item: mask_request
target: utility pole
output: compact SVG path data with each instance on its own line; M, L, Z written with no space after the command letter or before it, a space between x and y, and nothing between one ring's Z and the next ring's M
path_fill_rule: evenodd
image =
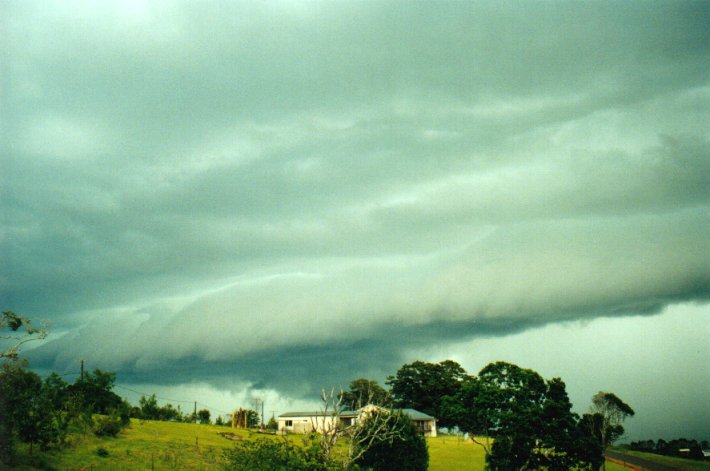
M196 424L197 422L197 403L195 400L194 405L194 412L193 419Z
M84 376L84 361L82 358L81 362L80 373L80 380L83 384Z

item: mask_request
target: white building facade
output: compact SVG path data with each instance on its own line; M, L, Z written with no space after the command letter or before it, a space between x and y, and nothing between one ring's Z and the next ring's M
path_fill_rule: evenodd
M312 432L320 432L331 429L339 425L346 426L354 425L366 415L370 413L375 409L382 409L377 406L369 405L355 411L342 411L338 414L320 411L310 412L289 412L282 414L278 417L278 430L283 433L291 433L304 434ZM437 437L436 418L414 409L399 409L410 418L419 431L428 437Z

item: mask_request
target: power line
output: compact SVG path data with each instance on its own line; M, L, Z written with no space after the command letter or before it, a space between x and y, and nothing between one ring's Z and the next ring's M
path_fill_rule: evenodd
M118 388L127 390L145 396L151 396L155 393L148 393L140 391L120 385L114 383L114 387L118 387ZM191 404L195 401L189 400L183 400L167 398L155 395L155 398L165 401L174 402L189 403Z
M155 398L163 401L172 402L176 402L194 404L195 402L201 406L214 411L226 414L231 414L228 412L201 402L192 400L183 400L167 398L155 395ZM146 397L154 395L154 393L148 393L141 391L136 390L122 385L114 384L114 388L115 387L133 392L139 394Z

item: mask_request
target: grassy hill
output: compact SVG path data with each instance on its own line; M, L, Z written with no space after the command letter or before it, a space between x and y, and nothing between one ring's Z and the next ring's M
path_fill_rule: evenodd
M99 438L92 434L72 436L70 446L60 451L40 452L35 448L33 459L28 458L28 447L20 446L18 451L23 465L12 469L24 470L45 469L68 470L171 470L179 469L192 470L221 470L223 450L232 447L234 442L220 434L232 433L232 428L226 427L166 422L133 420L130 427L114 438ZM483 469L484 455L481 447L455 437L428 438L430 457L430 470L435 471L451 470L476 471ZM263 437L271 439L282 439L278 437L237 430L234 439L248 440ZM300 436L290 436L291 440L300 443Z
M223 450L232 447L234 442L223 435L233 433L230 427L165 422L133 420L131 426L115 438L100 438L90 434L72 436L68 447L59 451L41 452L35 448L34 456L30 459L27 446L20 446L18 451L22 465L12 469L21 470L50 469L63 470L217 470L221 469ZM452 435L426 439L430 452L430 471L479 471L484 469L484 454L482 448ZM634 453L648 459L689 471L710 470L710 464L643 453ZM263 437L270 439L282 439L271 435L263 435L246 431L236 430L233 439L248 440ZM618 471L624 468L609 464L608 471ZM300 443L300 436L290 436L291 440Z

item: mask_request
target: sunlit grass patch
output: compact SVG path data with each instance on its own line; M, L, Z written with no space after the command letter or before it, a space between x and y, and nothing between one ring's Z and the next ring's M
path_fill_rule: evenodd
M464 440L461 436L440 435L439 437L433 438L427 438L427 444L429 449L430 463L429 470L434 471L459 470L465 471L472 470L483 470L485 462L485 454L483 448L469 440Z
M224 462L223 452L233 447L235 442L220 434L233 434L235 440L254 440L258 439L279 440L288 439L300 447L303 443L303 435L290 435L286 437L264 434L221 426L152 421L139 421L134 419L129 427L114 438L97 437L90 433L71 435L71 446L57 451L43 452L35 449L34 466L30 465L26 447L20 446L18 451L25 465L14 469L20 470L43 469L70 470L84 469L103 470L172 470L176 469L219 470ZM427 438L431 471L470 470L475 471L484 470L484 450L470 441L454 436L443 435L436 438ZM341 440L335 450L336 454L346 455L347 451L347 440Z

